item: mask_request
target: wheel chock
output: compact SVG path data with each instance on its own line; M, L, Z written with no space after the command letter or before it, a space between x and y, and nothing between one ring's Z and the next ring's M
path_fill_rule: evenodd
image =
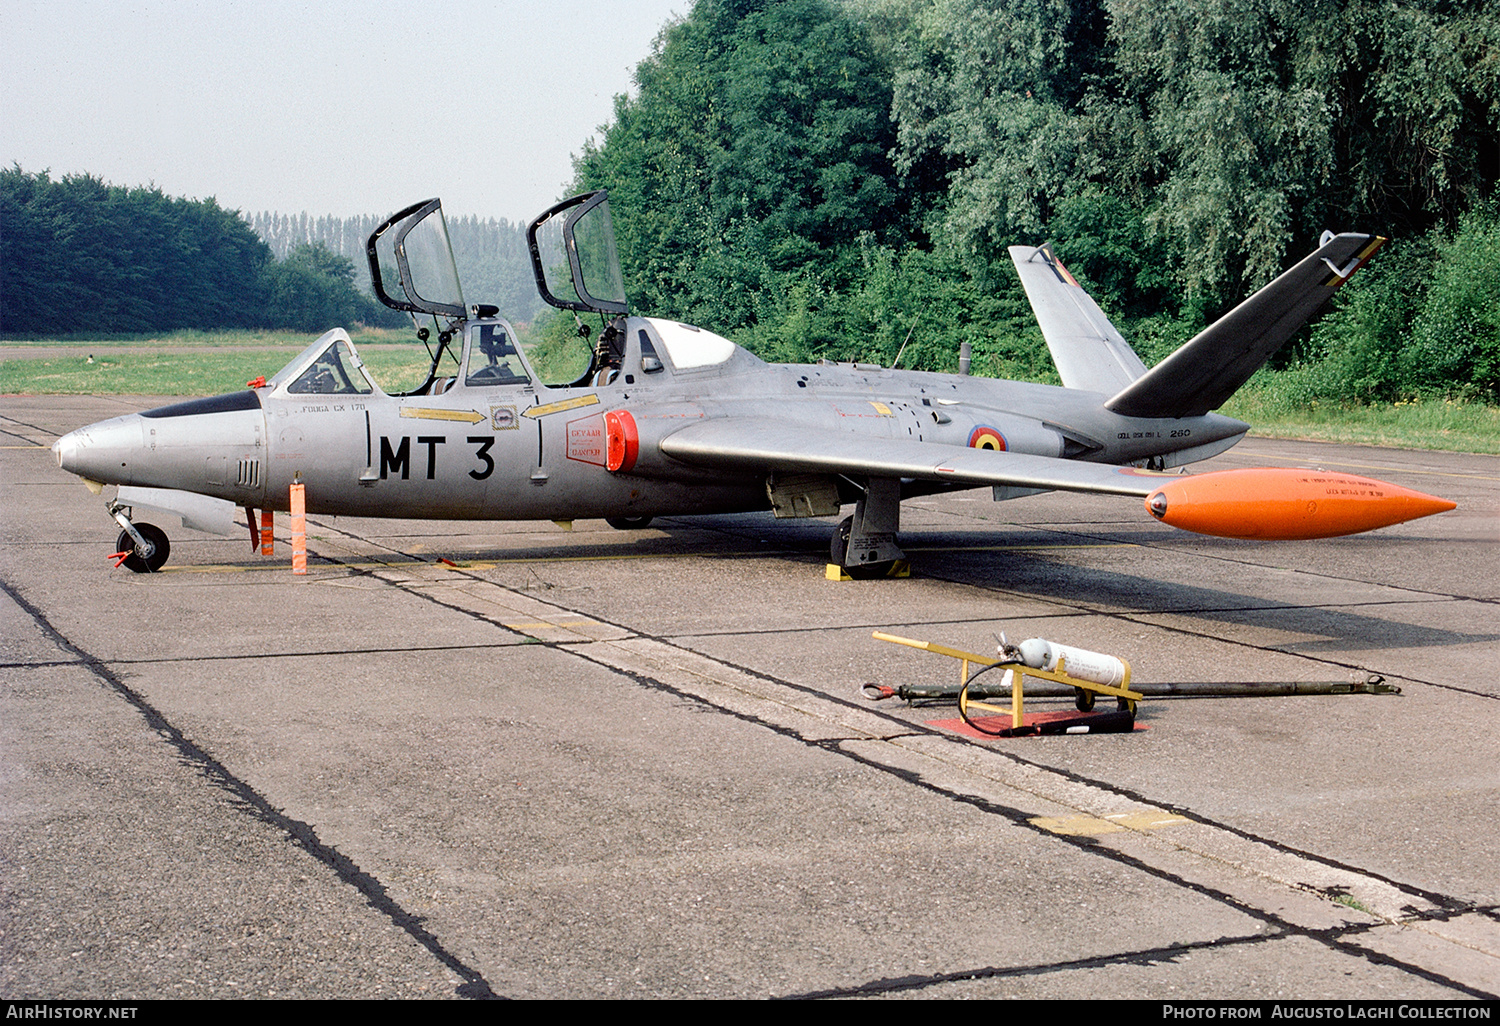
M890 579L905 579L911 577L911 569L909 560L894 560L891 567L883 577ZM843 567L837 564L829 563L825 565L825 579L831 581L851 581L856 579L847 573Z

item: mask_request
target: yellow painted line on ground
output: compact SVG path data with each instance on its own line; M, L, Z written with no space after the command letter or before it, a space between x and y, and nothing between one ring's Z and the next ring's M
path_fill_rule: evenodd
M603 555L520 557L468 561L454 560L453 565L425 560L340 562L336 564L309 563L309 573L316 577L316 570L361 570L427 567L436 569L485 571L504 565L546 563L704 558L790 556L803 554L787 550L743 550L734 552L703 553L689 552L636 553ZM959 548L911 548L910 552L963 552L1065 549L1134 548L1141 547L1133 543L1092 543L1077 545L1066 544ZM257 566L244 566L228 564L209 564L193 566L175 566L163 568L159 573L193 573L271 571L290 569L287 562Z
M336 563L309 562L309 576L316 576L316 571L364 570L426 568L450 570L487 570L503 564L516 564L669 558L692 558L695 553L661 553L600 556L549 557L526 557L481 561L456 561L454 566L422 560L394 561L343 561ZM291 570L288 561L262 566L240 566L228 564L208 564L192 566L175 566L163 568L159 573L193 573L271 571ZM769 553L745 551L734 555L766 555Z
M1494 481L1500 478L1492 475L1447 472L1412 468L1408 467L1340 461L1315 461L1303 459L1295 459L1249 450L1235 450L1237 454L1255 456L1289 465L1302 466L1310 462L1315 462L1322 466L1336 466L1443 477Z
M252 567L228 565L210 565L166 567L155 572L160 574L219 573L241 573L253 570L273 570L284 569L290 572L290 563L283 566Z
M642 554L557 557L520 557L468 562L460 562L456 569L484 571L503 565L539 563L601 561L661 558L687 558L693 553L664 553L657 556Z
M519 557L467 562L458 562L457 569L487 570L503 564L606 561L619 560L675 559L701 557L708 558L715 556L746 556L793 555L789 552L746 550L732 553L709 553L675 552L580 556L534 557Z
M556 623L544 622L522 623L502 623L501 626L518 631L529 632L536 630L580 627L594 625L598 621L584 620L582 621L571 621Z
M1115 814L1101 818L1085 815L1078 815L1066 817L1038 817L1028 820L1032 825L1056 834L1074 836L1100 836L1126 830L1141 831L1192 822L1184 817L1158 811Z
M503 564L627 560L735 557L793 556L805 554L788 550L744 550L735 552L702 553L688 552L674 552L578 556L538 557L520 557L458 563L458 569L484 570ZM1012 551L1062 549L1133 548L1141 547L1134 543L1094 543L1074 545L1061 543L1045 545L957 547L914 547L906 550L910 552L955 552Z

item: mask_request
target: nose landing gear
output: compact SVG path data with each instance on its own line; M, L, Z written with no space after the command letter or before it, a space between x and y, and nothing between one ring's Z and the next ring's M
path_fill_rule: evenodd
M170 552L170 544L164 531L154 525L147 523L134 524L129 517L130 507L114 502L109 505L109 513L124 528L117 540L116 551L111 558L117 558L116 566L123 565L136 573L153 573L164 567Z

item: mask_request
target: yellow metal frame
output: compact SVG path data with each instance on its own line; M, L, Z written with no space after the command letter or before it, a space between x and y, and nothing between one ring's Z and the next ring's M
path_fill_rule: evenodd
M935 643L906 638L877 631L872 633L875 639L935 653L959 660L961 665L961 689L959 695L960 712L967 721L969 709L1011 716L1013 729L1024 724L1024 681L1027 676L1048 680L1084 691L1111 696L1126 702L1131 711L1144 696L1129 689L1131 670L1129 663L1121 658L1125 673L1121 686L1107 685L1070 676L1066 672L1066 659L1059 659L1056 670L1050 671L1034 668L1021 663L996 659ZM967 691L971 664L986 666L1002 666L1012 673L1012 696L1010 708L969 700Z

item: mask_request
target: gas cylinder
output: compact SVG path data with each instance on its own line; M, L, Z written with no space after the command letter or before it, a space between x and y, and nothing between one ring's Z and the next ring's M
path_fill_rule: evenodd
M1116 657L1059 644L1038 638L1025 640L1018 646L1022 663L1026 666L1051 672L1055 671L1059 660L1064 660L1063 672L1073 677L1113 687L1127 686L1130 672L1128 663Z

